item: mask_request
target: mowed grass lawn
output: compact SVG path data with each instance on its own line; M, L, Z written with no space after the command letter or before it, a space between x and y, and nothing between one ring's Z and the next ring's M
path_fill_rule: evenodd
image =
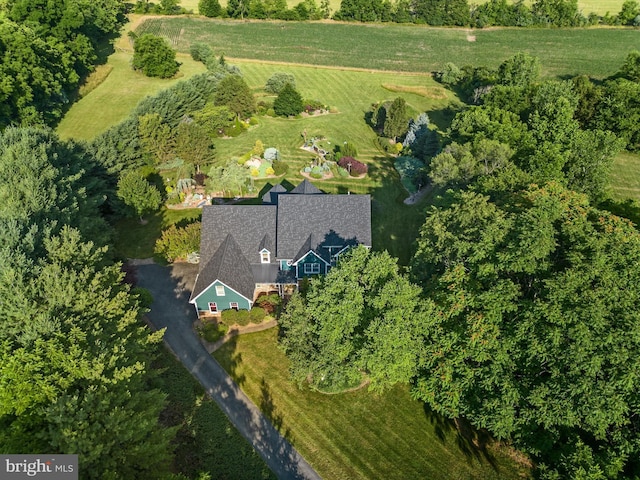
M635 153L623 152L618 155L615 159L611 175L611 184L613 196L619 200L633 199L640 202L640 154Z
M309 64L401 71L430 72L439 70L448 62L496 67L504 60L519 51L524 51L540 58L545 76L573 76L579 74L587 74L597 78L603 78L616 72L630 50L640 48L640 36L636 30L627 28L542 29L500 28L473 31L457 28L434 28L423 26L387 24L352 24L328 22L237 21L186 17L151 18L140 25L137 31L158 34L170 39L179 51L188 52L191 43L202 42L211 45L217 54L224 53L227 57Z
M503 479L528 477L527 468L514 462L507 454L507 448L493 445L484 450L477 448L466 438L459 437L451 424L424 407L422 403L410 399L407 385L398 386L383 395L375 395L363 389L355 392L333 395L326 395L300 389L288 379L288 361L276 344L276 328L267 331L238 337L218 350L214 356L253 400L319 473L324 478L333 480L378 479L392 480L419 479Z

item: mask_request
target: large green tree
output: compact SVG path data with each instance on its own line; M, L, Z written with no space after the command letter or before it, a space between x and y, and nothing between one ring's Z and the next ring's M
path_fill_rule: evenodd
M175 59L177 54L167 43L163 38L150 34L143 34L135 39L134 44L134 55L132 61L133 69L142 71L146 76L153 77L168 78L172 77L178 72L179 66Z
M256 104L255 99L251 90L243 78L239 75L228 75L220 81L214 94L214 102L216 106L227 106L239 117L247 118L256 111Z
M573 478L586 470L599 479L638 474L640 451L640 404L639 399L640 333L640 235L629 222L589 206L587 198L553 183L498 197L502 199L493 203L488 197L469 192L457 194L450 207L431 210L422 229L412 267L413 276L442 309L442 315L424 317L427 337L421 370L415 382L414 394L429 403L435 410L450 417L464 417L500 438L510 438L545 466L542 471L555 471L562 478Z
M384 135L395 140L400 136L407 132L408 128L409 115L407 108L406 101L401 97L397 97L389 106L386 110L386 115L383 128Z
M312 280L308 293L294 296L280 320L281 336L280 344L289 358L292 378L300 384L307 382L312 388L331 391L356 386L366 377L371 381L370 387L378 391L395 383L408 381L416 372L422 344L418 333L422 315L429 316L432 306L430 302L422 302L419 297L420 290L399 273L396 261L385 252L371 252L363 246L341 255L337 265L325 276Z
M127 207L139 217L141 222L143 222L143 215L158 209L160 206L162 198L160 193L156 187L148 182L142 174L136 171L130 171L124 173L119 179L117 187L117 195Z

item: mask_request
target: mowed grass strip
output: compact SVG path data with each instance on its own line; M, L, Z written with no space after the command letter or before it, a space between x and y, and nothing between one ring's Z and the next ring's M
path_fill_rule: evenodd
M507 457L505 447L491 446L483 453L463 439L457 437L449 422L425 409L423 404L411 399L406 385L398 386L383 395L374 395L364 389L344 394L326 395L300 389L288 379L288 361L276 344L276 328L264 332L238 337L215 353L215 357L240 385L247 394L272 420L323 478L332 479L453 479L503 479L528 477L528 470Z
M640 153L621 152L615 159L611 175L611 185L613 196L619 200L632 199L640 201Z
M630 50L640 48L640 37L636 30L617 28L549 29L498 28L472 31L476 41L468 41L469 30L457 28L434 28L423 26L387 24L353 24L326 22L239 21L185 17L151 18L141 25L140 31L150 31L173 38L178 29L181 33L176 48L187 53L192 42L203 42L212 46L217 54L223 53L228 57L381 70L427 72L437 71L447 62L495 67L518 51L524 51L540 58L546 76L557 77L587 74L601 79L616 72Z

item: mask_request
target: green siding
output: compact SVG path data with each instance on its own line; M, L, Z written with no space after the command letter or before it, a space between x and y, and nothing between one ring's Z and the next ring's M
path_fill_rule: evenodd
M284 271L288 271L295 267L290 266L292 265L287 265L287 260L280 260L280 270Z
M249 310L251 307L251 303L245 297L234 291L221 282L217 281L200 294L195 301L199 311L209 311L209 302L215 302L219 312L230 308L229 303L234 302L238 303L239 309L244 309ZM225 291L225 296L217 296L215 287L219 285L224 287Z
M326 274L326 263L315 254L310 252L304 257L298 261L297 266L298 267L297 274L298 278L306 277L318 274ZM318 273L305 273L305 266L310 264L318 264L320 265Z

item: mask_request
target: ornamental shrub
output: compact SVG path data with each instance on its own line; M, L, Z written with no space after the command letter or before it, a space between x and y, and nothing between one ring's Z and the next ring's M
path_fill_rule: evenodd
M206 341L211 343L215 342L224 336L228 331L228 326L224 324L219 325L215 322L211 322L205 324L200 331L201 335Z
M173 225L163 231L161 237L157 240L154 251L171 263L176 259L181 258L185 258L190 253L199 251L200 243L201 222L195 222L182 228L179 228Z
M266 315L266 313L265 309L258 306L252 308L249 313L249 319L251 323L259 323L263 321Z
M280 72L276 72L268 79L264 87L265 91L271 93L275 94L279 94L287 83L291 85L294 89L296 87L295 78L292 74Z
M275 161L272 163L272 167L274 171L274 174L278 176L282 175L288 172L289 168L288 164L282 161Z
M275 294L259 296L255 303L265 311L265 313L273 314L274 313L278 314L282 304L282 300L279 295Z
M338 163L339 166L349 171L351 176L359 176L368 172L368 167L365 163L360 162L352 157L342 157Z

